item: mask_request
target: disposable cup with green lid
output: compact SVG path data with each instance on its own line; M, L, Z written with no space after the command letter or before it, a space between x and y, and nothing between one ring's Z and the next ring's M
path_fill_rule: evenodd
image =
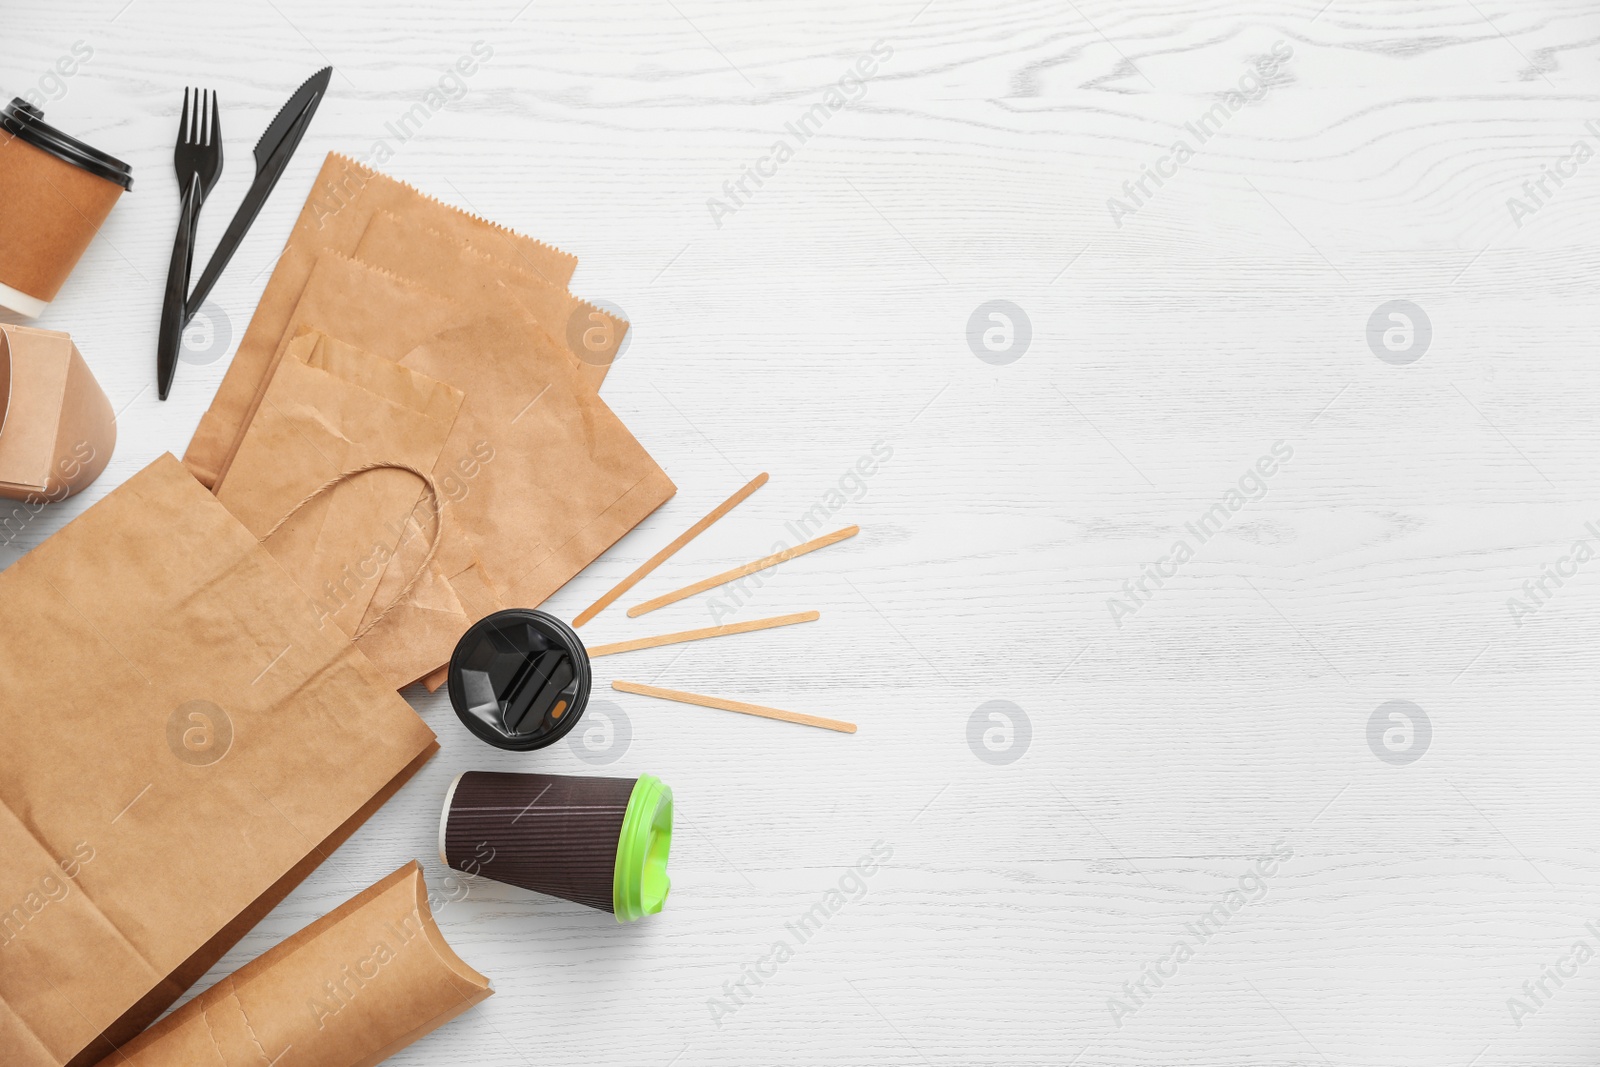
M472 771L457 776L446 796L440 824L440 859L451 868L611 912L619 922L630 922L662 910L670 888L667 867L673 823L673 793L665 783L647 773L635 779Z

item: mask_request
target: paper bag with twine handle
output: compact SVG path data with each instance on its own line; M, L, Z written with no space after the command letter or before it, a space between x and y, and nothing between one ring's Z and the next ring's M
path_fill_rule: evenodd
M412 861L215 984L102 1062L104 1067L156 1067L179 1063L191 1067L357 1067L376 1064L486 999L492 992L486 979L462 961L445 941L436 924L419 864Z
M322 615L349 634L397 689L435 670L473 620L501 607L486 583L464 583L464 594L456 594L446 576L473 572L479 563L457 523L450 521L447 495L430 483L424 499L416 478L439 469L455 470L460 458L443 452L463 400L458 389L316 332L306 330L290 343L228 473L215 489L218 497L250 530L268 541L268 548L316 603ZM363 479L345 479L336 492L326 490L307 503L302 499L322 482L357 468L379 471ZM445 485L457 494L462 483L452 477Z
M309 598L249 531L170 456L164 455L0 575L0 726L7 741L0 749L0 885L0 1063L31 1066L95 1063L153 1021L402 785L438 747L433 733L338 627L322 625Z
M205 486L215 485L269 375L269 366L287 333L288 322L318 255L325 251L352 254L374 213L383 209L419 221L498 260L517 266L558 286L566 286L576 266L576 257L439 201L336 152L328 154L217 393L185 453L184 462Z
M471 617L451 632L442 618L426 644L440 653L428 669L427 686L437 689L456 638L487 611L472 612L473 604L497 599L507 605L536 606L616 542L676 491L671 481L585 379L578 362L532 321L512 313L487 318L444 296L347 257L326 252L308 278L289 328L318 331L460 391L463 404L432 473L441 485L461 474L460 464L476 454L491 456L451 499L451 514L480 566L464 570L441 558L439 570ZM218 489L226 499L236 474L231 463ZM388 629L402 642L411 626L397 618ZM287 341L274 376L292 371ZM331 427L343 419L308 413L307 417ZM276 415L264 402L255 420Z

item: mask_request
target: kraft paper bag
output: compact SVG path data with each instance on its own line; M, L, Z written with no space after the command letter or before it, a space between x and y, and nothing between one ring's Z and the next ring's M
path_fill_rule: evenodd
M318 255L327 251L352 254L374 213L383 209L464 241L484 254L527 270L556 286L566 286L576 266L576 257L445 204L336 152L328 154L230 366L185 455L184 462L204 485L214 486L269 377L269 366L288 332L288 322Z
M0 734L0 1039L0 1064L56 1066L97 1062L154 1020L411 776L438 747L432 732L337 627L320 625L314 605L251 533L172 457L164 455L0 575Z
M111 458L116 439L116 421L111 405L68 333L0 324L0 497L33 501L61 501L84 489L101 474Z
M460 388L465 398L444 453L459 454L472 442L489 441L496 457L453 510L506 604L531 607L540 604L674 494L675 485L605 403L582 379L568 354L548 341L532 341L521 320L487 319L444 332L406 355L402 365ZM436 673L427 682L436 689L443 675Z
M284 336L265 371L269 382L294 336L312 329L395 361L424 340L448 329L491 317L515 316L528 336L528 344L557 345L549 333L500 282L484 274L462 274L442 289L381 266L331 252L321 254L306 281ZM584 326L574 344L585 351L586 337L613 338L605 343L613 354L627 324L581 304L573 327ZM609 363L599 367L572 354L569 348L562 347L585 383L596 390ZM225 480L243 435L220 467L218 483ZM248 410L246 424L255 417L262 399L258 397ZM420 272L432 276L437 272L430 268ZM589 315L604 317L597 325ZM496 299L488 286L503 294Z
M408 684L430 674L447 661L463 633L474 622L505 607L474 555L466 565L452 561L450 550L460 527L454 518L446 522L443 555L429 563L407 593L405 587L422 563L429 536L420 519L414 514L399 549L382 574L362 625L364 632L356 644L391 678L404 678ZM447 516L458 487L468 483L448 475L441 478L436 474ZM476 459L461 464L471 473Z
M334 335L344 343L396 363L407 351L462 318L465 309L452 300L342 255L322 254L306 282L289 325L289 332L268 373L274 374L294 337L308 330ZM407 683L443 664L466 625L503 607L493 582L474 560L462 561L452 553L456 542L447 537L439 557L408 596L393 608L381 629L373 627L362 639L363 648L396 677L418 659L434 658L426 668L401 680ZM492 446L484 439L465 441L465 450L440 455L434 474L447 500L471 491L479 468L493 458ZM400 590L397 583L417 573L418 552L426 544L413 524L399 556L389 562L371 604L394 605ZM229 481L230 458L219 485ZM361 625L372 627L370 615Z
M270 383L293 340L305 331L315 331L396 363L411 348L463 318L464 308L449 298L342 255L330 252L321 255L306 279L281 341L265 365L264 385ZM244 436L241 432L219 469L216 484L224 483ZM248 407L243 425L247 427L257 414L266 389Z
M487 980L461 960L445 941L433 918L421 869L414 860L211 987L102 1062L104 1067L266 1067L371 1067L486 999L493 992Z
M462 403L462 394L452 387L314 331L306 331L289 344L229 471L216 489L217 497L255 534L316 603L320 615L344 629L397 689L433 671L476 617L469 610L498 610L498 603L464 605L444 577L477 566L477 560L452 518L445 486L429 488L413 471L431 473L437 466ZM332 479L340 482L323 496L299 506ZM371 469L347 478L348 471L388 464L411 469Z
M471 588L484 591L480 600L520 606L538 605L673 494L675 486L582 376L578 362L532 321L522 317L482 318L457 301L331 251L319 257L290 320L291 331L315 330L456 388L463 394L462 408L433 473L442 486L466 467L474 472L451 509L479 566L468 573L446 566L441 573L470 614ZM454 639L426 680L436 690Z
M578 298L529 271L490 257L471 245L410 219L381 210L371 218L353 257L460 302L472 318L502 316L511 311L537 322L547 335L572 354L585 381L598 391L628 331L628 323Z

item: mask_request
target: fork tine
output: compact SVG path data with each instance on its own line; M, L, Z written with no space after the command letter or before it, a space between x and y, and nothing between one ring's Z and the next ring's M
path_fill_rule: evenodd
M212 105L210 123L208 144L214 144L219 143L219 137L220 119L217 94L212 90L211 99Z
M189 90L186 86L184 93L184 100L182 112L180 119L180 141L188 141L189 115Z

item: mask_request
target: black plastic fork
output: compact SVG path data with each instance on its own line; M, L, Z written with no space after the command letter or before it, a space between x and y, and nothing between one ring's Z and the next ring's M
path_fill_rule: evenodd
M167 399L174 377L180 349L199 211L222 171L223 155L218 104L215 92L186 89L174 159L175 169L181 195L179 223L168 274L159 331L157 361L159 399ZM191 91L194 106L191 114Z

